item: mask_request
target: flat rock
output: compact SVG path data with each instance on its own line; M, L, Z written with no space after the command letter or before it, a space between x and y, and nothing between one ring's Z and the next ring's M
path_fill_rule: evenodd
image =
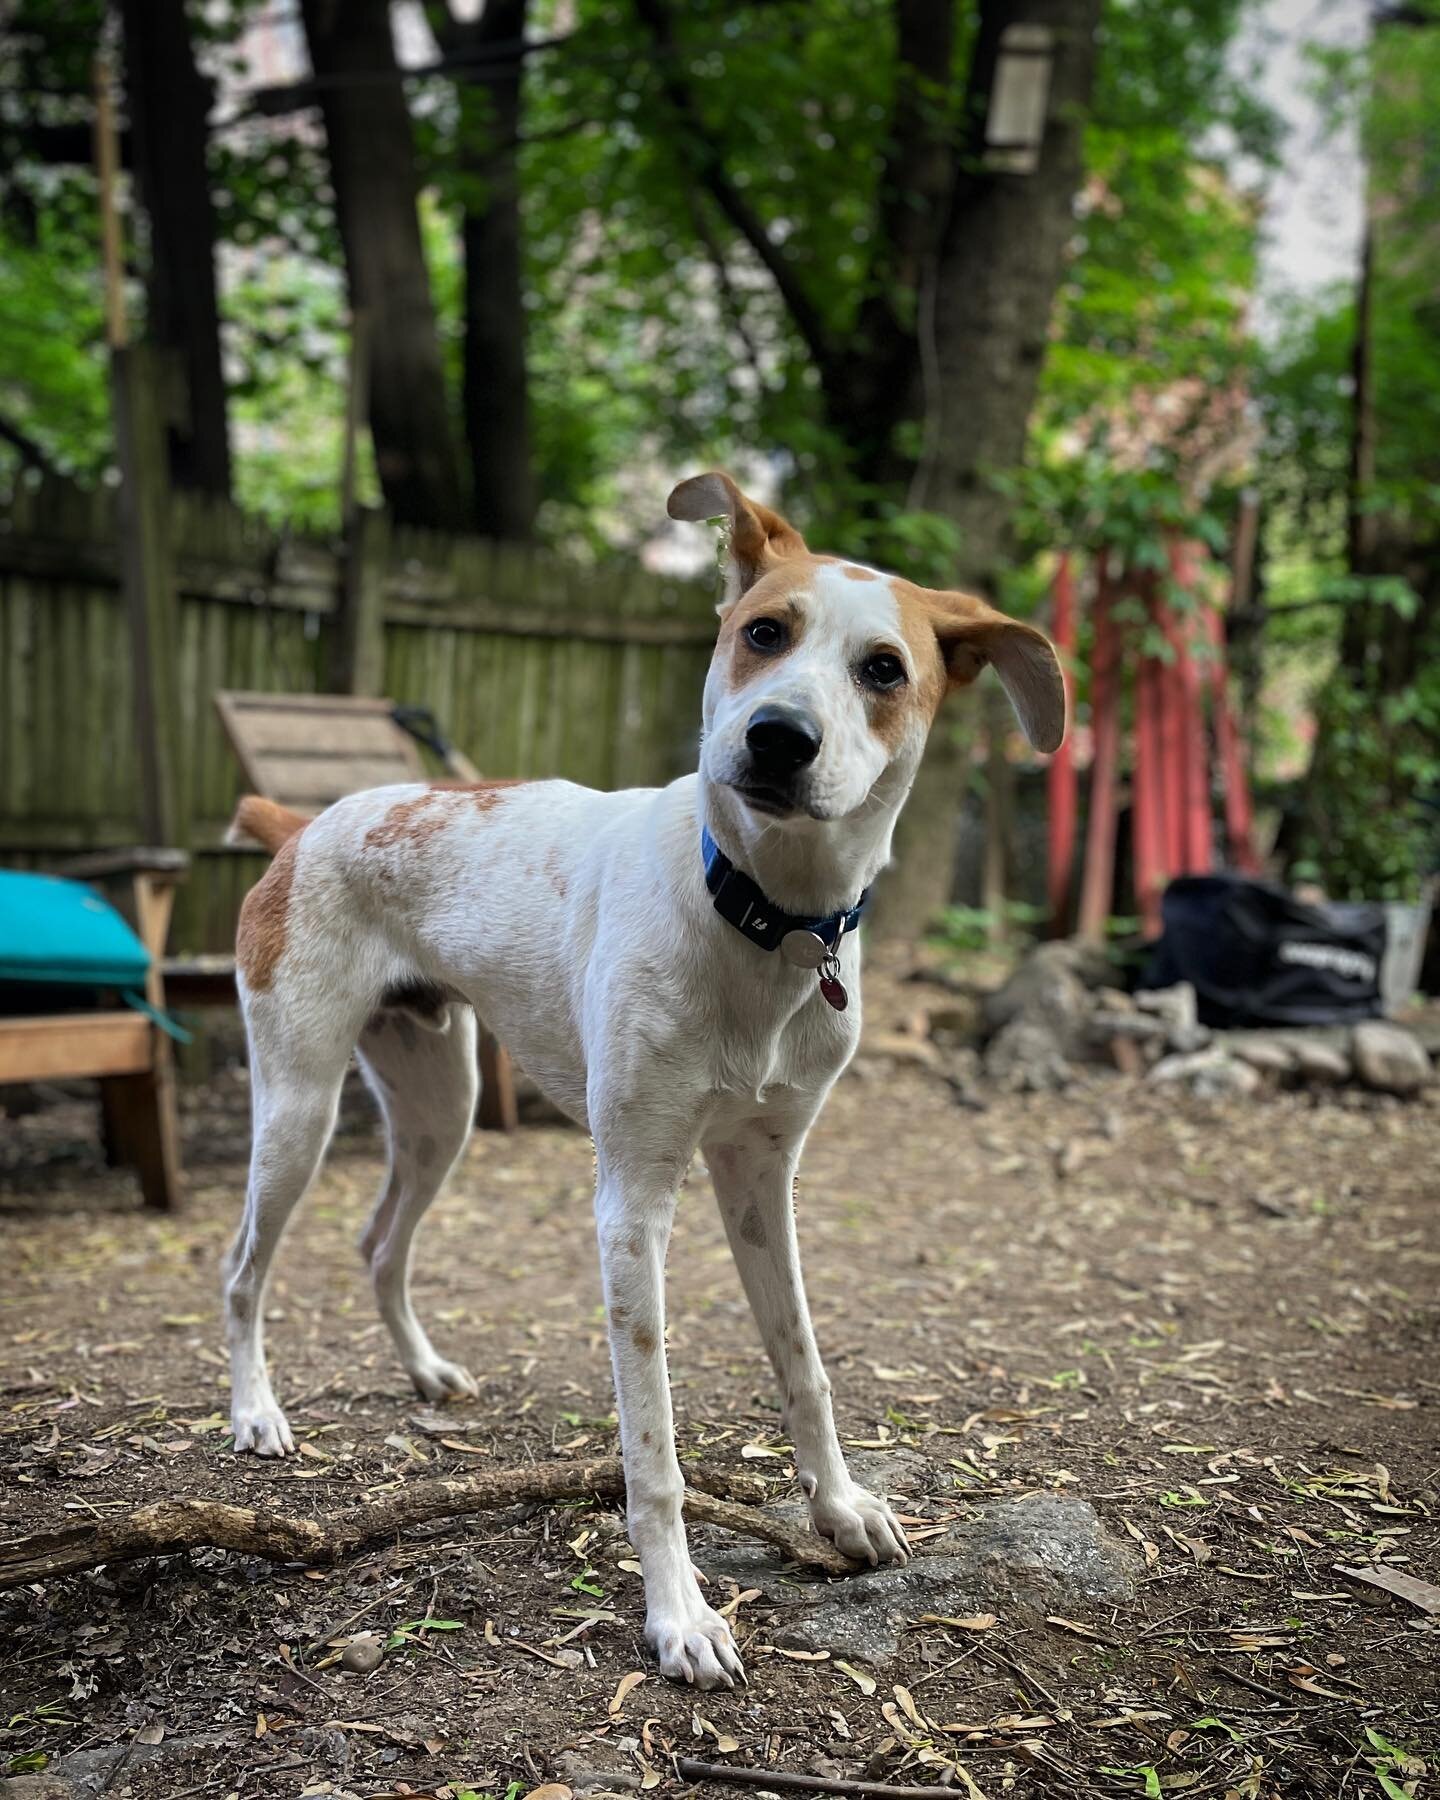
M1349 1080L1352 1070L1351 1058L1345 1051L1325 1041L1298 1038L1293 1040L1297 1071L1306 1082L1317 1085L1339 1085Z
M95 1800L126 1785L126 1778L146 1765L178 1761L200 1749L213 1755L219 1746L235 1738L213 1733L167 1738L155 1746L135 1740L65 1753L41 1776L0 1781L0 1800ZM19 1787L14 1784L19 1780L49 1782L51 1787Z
M827 1649L835 1655L881 1665L898 1655L903 1634L926 1614L953 1616L1015 1609L1081 1614L1099 1604L1114 1605L1133 1596L1135 1558L1104 1529L1090 1504L1068 1496L1038 1495L1023 1499L987 1502L940 1540L933 1541L905 1567L862 1572L838 1582L779 1575L772 1551L731 1541L700 1558L707 1573L759 1588L774 1607L765 1627L769 1638L787 1648Z
M1292 1072L1297 1066L1295 1050L1292 1045L1279 1038L1233 1034L1227 1034L1221 1042L1226 1050L1243 1062L1265 1074L1283 1075Z
M1250 1097L1260 1089L1262 1079L1258 1070L1216 1045L1203 1051L1167 1056L1150 1071L1151 1082L1180 1084L1200 1098L1219 1099Z
M638 1739L629 1737L617 1740L593 1739L584 1744L565 1749L555 1758L556 1774L578 1794L596 1791L639 1790L642 1775L629 1751L638 1747Z
M1042 944L1025 958L1006 982L983 1001L984 1024L992 1033L1022 1017L1048 1023L1059 1036L1076 1029L1089 1009L1087 976L1094 974L1093 955L1087 946L1077 946L1072 940ZM1108 974L1108 963L1099 974Z
M1356 1075L1368 1086L1379 1091L1405 1096L1416 1093L1431 1081L1432 1073L1428 1056L1418 1040L1404 1028L1374 1019L1357 1025L1352 1035L1352 1050Z

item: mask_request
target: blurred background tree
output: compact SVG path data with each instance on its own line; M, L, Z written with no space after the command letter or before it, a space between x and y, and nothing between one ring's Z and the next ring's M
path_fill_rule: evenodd
M1259 604L1240 630L1322 686L1322 745L1288 834L1291 854L1339 889L1424 854L1417 842L1365 847L1375 808L1357 807L1353 830L1312 796L1401 765L1406 820L1429 782L1436 699L1423 679L1437 612L1437 43L1434 0L1387 19L1364 50L1317 67L1339 116L1363 116L1370 194L1366 282L1256 330L1261 197L1278 148L1242 0L765 0L720 6L713 0L297 0L16 0L0 30L0 257L12 303L0 315L0 459L94 481L110 463L90 166L91 57L106 47L119 70L135 308L176 371L172 478L302 526L338 528L340 443L353 329L362 342L373 460L361 465L361 494L400 521L545 543L597 560L639 547L669 474L711 462L732 463L826 541L936 584L979 586L1021 610L1040 601L1049 552L1123 533L1149 555L1176 518L1223 549L1247 484L1259 491L1264 523ZM946 721L916 789L879 926L910 937L947 898L972 730Z

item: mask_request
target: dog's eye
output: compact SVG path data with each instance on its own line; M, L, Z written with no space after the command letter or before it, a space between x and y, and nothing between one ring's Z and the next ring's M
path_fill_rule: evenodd
M893 689L903 684L907 678L904 666L899 657L889 653L879 653L867 659L861 666L859 673L862 684L880 691Z
M745 627L745 636L750 645L757 650L768 652L780 649L786 641L786 632L784 626L775 620L767 618L756 618Z

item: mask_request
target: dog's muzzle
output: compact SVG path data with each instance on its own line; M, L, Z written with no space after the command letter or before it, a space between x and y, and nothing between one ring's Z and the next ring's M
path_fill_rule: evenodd
M747 724L745 734L747 765L742 778L733 784L749 803L763 811L786 812L794 810L797 779L819 754L823 734L819 722L800 708L779 703L768 703L757 708Z

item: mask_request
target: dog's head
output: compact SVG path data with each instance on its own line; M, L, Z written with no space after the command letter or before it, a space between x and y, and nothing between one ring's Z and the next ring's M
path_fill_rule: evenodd
M689 520L722 519L727 535L720 633L705 689L701 770L707 780L732 788L752 811L773 819L839 820L864 806L880 783L904 797L934 716L947 690L970 684L987 663L993 665L1033 746L1047 752L1060 746L1067 722L1064 684L1055 652L1043 633L969 595L925 589L862 565L811 553L799 533L779 515L745 496L728 475L713 471L684 481L669 495L669 516Z

